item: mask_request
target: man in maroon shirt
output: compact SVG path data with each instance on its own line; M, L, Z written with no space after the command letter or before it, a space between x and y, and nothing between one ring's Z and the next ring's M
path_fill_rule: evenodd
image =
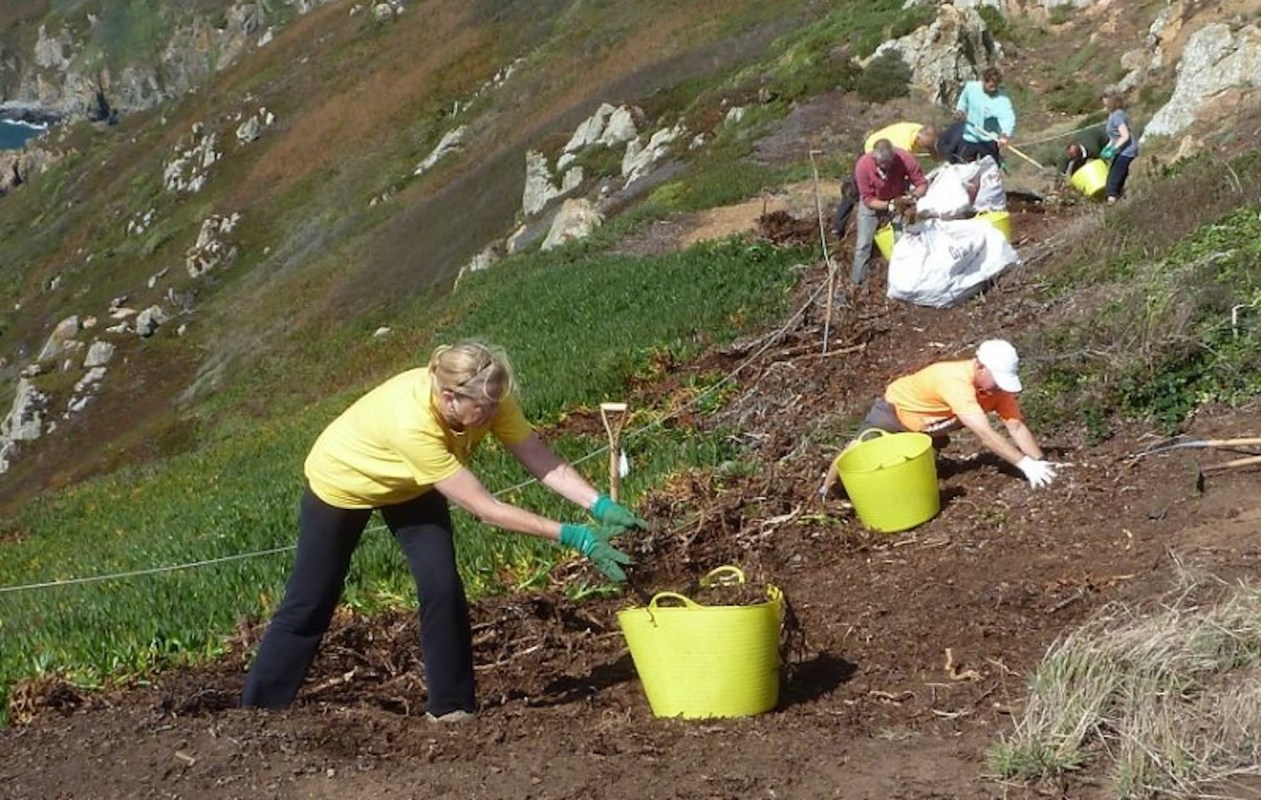
M880 139L874 145L873 149L858 159L853 171L860 198L856 211L856 241L851 276L854 285L862 284L865 279L875 234L881 223L890 217L896 199L906 196L921 197L927 192L928 183L916 158L907 151L896 148L886 139Z

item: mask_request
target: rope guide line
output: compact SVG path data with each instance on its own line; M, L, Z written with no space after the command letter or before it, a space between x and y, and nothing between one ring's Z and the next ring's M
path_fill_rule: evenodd
M111 580L167 573L282 553L296 549L296 544L274 548L184 563L92 576L27 584L0 586L0 595L22 591L104 582ZM772 343L800 318L827 286L824 282L784 324L764 339L764 344L727 374L674 411L640 428L627 432L625 437L630 438L659 428L666 422L678 416L733 380L742 371L768 350ZM533 477L520 483L493 493L496 497L523 489L537 482ZM602 455L610 449L607 444L570 462L576 465ZM383 531L387 527L380 523L366 527L365 532Z

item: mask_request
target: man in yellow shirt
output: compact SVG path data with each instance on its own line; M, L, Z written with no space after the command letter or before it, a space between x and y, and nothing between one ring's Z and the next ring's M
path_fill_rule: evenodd
M1048 486L1056 479L1055 466L1046 460L1041 447L1023 419L1017 398L1022 386L1018 373L1018 355L1014 347L1004 339L982 341L972 359L939 362L890 383L883 396L877 399L860 426L860 433L873 427L892 432L921 431L933 437L935 447L945 446L949 432L963 428L971 430L986 447L1019 469L1035 489ZM1010 441L991 426L987 416L995 412L1005 425ZM834 462L819 493L825 496L838 478Z
M876 131L868 136L864 143L863 149L864 153L872 152L879 139L887 139L894 147L911 153L918 158L934 156L937 133L934 125L909 122L898 122Z
M471 630L466 597L457 568L449 500L486 523L514 532L555 540L587 557L612 581L625 580L622 566L631 560L608 541L628 528L646 528L644 521L591 486L571 465L554 454L525 421L515 395L511 367L501 350L468 340L434 352L427 367L402 372L363 396L323 431L304 462L307 487L300 504L298 544L292 574L246 679L240 704L247 707L282 708L290 705L302 684L337 605L353 553L375 509L403 548L416 585L420 606L421 648L428 692L427 706L430 719L455 722L473 717L476 708ZM495 498L466 466L475 447L488 433L495 437L547 488L592 514L599 524L563 524Z

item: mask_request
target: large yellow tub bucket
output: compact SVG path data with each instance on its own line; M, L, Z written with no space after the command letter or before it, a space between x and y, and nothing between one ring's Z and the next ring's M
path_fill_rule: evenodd
M1088 161L1074 172L1069 181L1070 185L1087 197L1096 199L1101 196L1105 189L1109 170L1108 163L1100 159L1093 159Z
M924 523L936 515L940 509L940 494L937 481L935 458L930 435L912 432L890 433L879 429L870 429L862 433L859 441L842 452L836 459L836 467L849 498L860 520L869 528L888 533L903 531Z
M783 610L782 593L777 587L767 585L767 602L740 606L704 606L677 592L657 592L647 606L620 610L617 616L654 717L706 718L751 716L771 710L778 703L780 663L779 644ZM702 578L702 586L725 582L745 582L744 573L735 567L720 567Z
M874 242L878 250L886 261L890 261L895 239L894 227L890 224L886 224L877 229L874 238Z
M1011 240L1011 228L1010 213L1006 211L986 211L976 215L975 219L987 222L998 230L1009 243Z

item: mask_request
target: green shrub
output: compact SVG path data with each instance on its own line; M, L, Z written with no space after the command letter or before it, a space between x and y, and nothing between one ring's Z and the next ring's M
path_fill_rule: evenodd
M1005 38L1009 33L1010 29L1006 15L997 8L985 5L980 5L977 10L989 34L995 38Z
M854 89L861 98L873 103L882 103L908 94L911 70L897 51L890 51L881 55L868 64L856 80Z
M1079 81L1071 81L1057 84L1051 88L1046 97L1046 106L1049 111L1066 114L1085 114L1099 108L1099 93L1092 84Z

